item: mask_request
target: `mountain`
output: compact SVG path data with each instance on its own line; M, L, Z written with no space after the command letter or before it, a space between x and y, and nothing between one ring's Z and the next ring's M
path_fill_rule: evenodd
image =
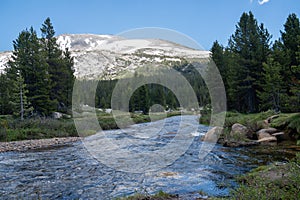
M79 34L65 34L57 37L57 42L62 50L69 49L74 59L75 76L78 78L85 78L90 79L94 78L107 79L114 79L122 77L126 73L130 72L134 73L137 68L147 65L162 66L160 65L169 66L179 65L194 59L208 59L210 52L193 49L168 41L157 39L127 39L119 36L107 35ZM0 53L0 71L2 70L9 59L11 52Z
M0 52L0 73L3 71L11 56L12 56L12 52L8 51L4 52Z

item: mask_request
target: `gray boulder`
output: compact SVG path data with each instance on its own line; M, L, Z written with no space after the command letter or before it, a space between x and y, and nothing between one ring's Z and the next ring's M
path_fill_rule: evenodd
M63 116L63 114L59 112L53 112L52 115L53 118L56 119L61 119Z
M239 138L250 138L253 136L250 133L249 129L245 126L241 124L237 123L234 123L236 124L233 124L232 129L231 127L230 137Z

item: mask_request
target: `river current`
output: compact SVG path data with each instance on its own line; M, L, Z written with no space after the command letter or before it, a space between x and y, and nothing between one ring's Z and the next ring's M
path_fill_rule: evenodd
M144 172L123 170L112 165L94 156L85 143L79 142L61 147L22 152L10 152L0 153L0 199L110 199L130 195L137 192L151 194L161 190L168 193L177 194L183 199L194 199L201 196L199 190L210 196L228 196L230 190L238 186L233 177L244 173L259 165L271 163L277 161L285 161L289 155L276 149L265 151L260 147L236 148L227 148L216 144L208 154L203 159L199 159L199 150L204 143L199 139L208 131L209 127L202 125L198 125L196 132L188 133L192 137L191 143L183 154L176 157L174 161L156 169ZM178 124L182 118L194 120L195 116L178 116L161 120L157 123L163 122L165 128L157 130L147 137L147 128L148 123L135 125L124 130L117 130L105 131L105 137L111 138L122 148L132 152L153 152L169 144L174 138L179 127ZM144 135L131 134L132 130L140 127L145 131ZM89 141L102 138L95 135L85 139ZM138 141L133 144L128 142L121 143L133 138ZM112 156L105 157L113 163L116 157ZM131 164L133 168L139 165L133 160ZM143 158L139 161L144 163L147 158ZM104 146L100 149L109 148ZM156 122L151 124L156 126Z

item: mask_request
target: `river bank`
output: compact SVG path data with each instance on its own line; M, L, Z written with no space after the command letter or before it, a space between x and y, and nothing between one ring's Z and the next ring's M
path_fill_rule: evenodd
M41 149L50 148L61 146L64 146L78 141L82 138L78 137L64 137L60 138L42 139L31 140L27 140L8 142L0 142L0 153L3 152L13 151L22 152L29 150Z
M240 186L231 191L231 195L227 199L286 199L300 199L300 184L299 186L300 173L300 113L276 113L272 111L252 114L244 114L232 112L227 112L224 127L216 127L210 130L204 137L204 141L208 141L218 136L218 143L224 146L235 149L240 148L254 149L263 148L259 153L268 152L273 148L278 148L278 153L285 152L294 152L294 156L281 162L270 163L262 164L243 175L235 177ZM204 115L202 119L202 123L208 123L210 115Z
M257 113L249 114L243 114L235 112L227 112L225 120L223 127L215 127L210 130L203 139L208 142L210 142L217 138L217 142L225 146L232 147L252 146L259 145L275 145L285 141L291 141L295 146L300 143L300 113L276 113L272 111L268 111L266 112ZM200 123L205 124L209 124L210 118L210 112L206 113L201 113Z
M26 140L54 138L69 137L87 136L95 133L100 130L92 128L84 132L79 134L75 126L74 122L74 118L59 118L61 119L47 118L39 117L22 120L15 118L11 115L0 115L0 142L5 142ZM159 120L168 117L176 116L183 114L179 111L172 111L174 112L162 113L156 113L151 115L147 115L135 113L131 113L131 117L134 123L142 123ZM102 130L110 130L119 128L116 122L112 113L98 112L96 114L99 123ZM92 121L94 116L92 112L87 112L83 115L84 119L88 119L90 116Z

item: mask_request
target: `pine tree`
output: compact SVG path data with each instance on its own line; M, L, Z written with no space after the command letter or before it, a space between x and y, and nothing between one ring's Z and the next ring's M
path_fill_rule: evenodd
M300 25L299 18L294 14L290 14L287 19L284 25L284 31L281 31L281 38L283 46L282 51L286 59L282 59L281 63L284 69L283 71L284 79L286 87L286 94L287 98L285 100L285 111L295 112L300 110L300 60L299 56L300 48Z
M13 105L11 105L10 96L11 87L12 85L10 84L6 74L0 73L0 108L0 113L1 115L12 114L14 110Z
M281 65L277 62L271 57L268 60L268 62L263 64L263 82L262 90L259 94L259 98L261 99L261 110L265 110L272 109L276 111L280 111L282 102L281 101L284 95L284 91L283 84L284 86L283 78L281 74Z
M148 114L150 106L149 103L149 94L148 89L146 85L144 85L140 87L138 91L139 99L139 111L140 109L143 113L144 114Z
M230 82L231 88L234 85L237 89L235 97L239 101L239 106L238 110L246 112L254 112L258 110L258 105L259 101L257 93L261 90L260 85L262 70L262 63L266 61L269 51L270 39L271 37L266 28L265 29L263 24L259 25L251 12L248 13L243 13L236 27L236 31L231 37L229 41L229 50L233 53L236 66L231 67L231 73L234 73L237 77L234 78L235 80L233 85Z
M51 99L56 101L57 105L60 110L65 110L66 108L71 106L71 101L72 91L74 80L73 58L72 58L67 48L64 52L60 50L55 37L55 33L54 28L49 17L44 22L41 29L42 35L42 42L43 48L46 54L46 61L49 67L48 66L51 82Z
M222 77L224 82L227 82L225 81L226 77L226 69L224 63L225 65L224 58L224 47L217 42L219 41L215 41L210 51L211 51L211 58L214 62L218 69Z
M24 83L26 86L26 90L28 90L28 99L33 107L35 112L42 115L49 115L54 109L54 102L50 98L50 79L48 71L48 65L46 61L44 51L42 51L42 47L35 31L31 26L30 30L25 30L20 33L18 38L13 42L14 48L11 65L10 64L11 69L16 76L19 72L21 79L19 80L24 79Z
M299 50L298 42L298 38L300 35L300 24L299 19L295 13L289 15L284 25L284 31L281 31L281 37L284 45L290 58L289 61L288 65L291 66L297 65L298 64L296 52L300 51Z

